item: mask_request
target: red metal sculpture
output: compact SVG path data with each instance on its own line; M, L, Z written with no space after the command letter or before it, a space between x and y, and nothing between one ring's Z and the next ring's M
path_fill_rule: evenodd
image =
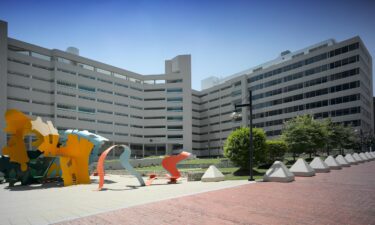
M167 156L163 159L162 164L163 168L168 171L170 175L166 175L169 180L168 184L169 183L173 184L177 182L177 178L178 179L182 176L177 168L177 164L181 161L187 159L190 155L190 153L184 151L177 155L173 155ZM149 178L146 182L146 185L149 186L153 181L153 180L157 179L157 175L155 174L151 174L150 176L149 174Z

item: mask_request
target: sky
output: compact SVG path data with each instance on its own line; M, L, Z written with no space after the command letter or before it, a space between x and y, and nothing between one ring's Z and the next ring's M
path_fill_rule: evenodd
M8 36L23 41L47 48L64 50L70 46L79 47L81 56L85 57L145 75L164 73L164 61L180 54L190 54L192 58L192 89L201 90L201 80L210 76L225 77L274 59L284 50L295 51L330 38L340 41L359 35L369 50L371 55L375 57L375 0L369 0L284 1L222 0L185 0L133 0L113 1L98 0L84 1L0 0L0 20L8 21Z

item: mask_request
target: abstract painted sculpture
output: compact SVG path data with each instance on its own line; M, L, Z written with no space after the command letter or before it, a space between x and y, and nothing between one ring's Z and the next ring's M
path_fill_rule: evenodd
M24 137L29 134L35 134L37 139L32 145L36 147L43 156L49 158L58 158L58 160L51 160L46 171L42 176L46 177L61 174L65 186L76 184L86 184L90 183L89 172L89 158L91 154L94 147L101 146L100 141L103 142L105 138L98 136L93 137L97 142L92 142L84 135L93 135L87 132L67 131L63 145L60 141L58 132L49 120L45 124L39 116L34 121L21 112L13 109L6 111L5 118L7 124L5 131L11 135L7 145L3 149L3 156L0 161L4 170L8 171L7 176L12 178L12 183L20 179L22 184L28 184L25 179L31 172L33 167L29 156L30 152L26 151L26 147L24 141Z
M103 152L99 158L98 164L97 167L97 172L99 176L99 185L98 190L102 190L104 183L104 165L105 159L108 153L113 149L118 146L122 148L123 148L123 152L120 156L120 162L123 167L127 170L134 176L137 178L141 186L145 186L145 185L144 181L139 173L133 168L129 162L130 154L131 156L131 151L129 147L125 145L114 145L103 151Z
M103 144L108 139L93 133L87 131L71 130L67 130L60 136L57 130L50 121L45 122L39 117L33 120L18 110L11 109L6 112L5 116L6 124L5 132L11 135L7 145L3 149L3 154L0 158L0 170L11 187L19 180L23 186L35 182L40 182L48 178L62 178L65 186L76 184L90 184L89 169L89 163L96 161L99 150ZM145 183L140 174L133 168L129 162L131 151L129 147L125 145L114 145L104 151L101 155L98 162L97 171L100 177L99 184L99 190L101 190L104 184L104 162L107 155L115 146L123 148L123 152L120 156L120 162L122 166L138 179L141 186L145 186ZM189 157L191 153L183 152L178 155L166 156L162 162L162 166L170 173L167 176L169 183L176 183L181 174L176 167L177 163ZM39 150L36 151L27 151L24 141L25 136L35 134L36 140L31 144ZM151 175L147 185L150 185L154 179L158 179L156 175Z
M181 176L181 175L178 169L177 168L177 164L181 161L187 159L190 155L190 153L184 151L177 155L166 156L162 161L162 165L165 170L169 172L169 175L167 175L168 180L169 178L169 183L176 183L177 181ZM147 186L151 185L151 183L158 177L154 174L150 174L149 178L146 183Z

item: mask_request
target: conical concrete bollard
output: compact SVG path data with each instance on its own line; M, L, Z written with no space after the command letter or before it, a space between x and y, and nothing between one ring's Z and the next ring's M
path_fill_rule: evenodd
M310 162L310 166L314 169L316 173L323 173L330 172L330 169L326 163L322 161L320 157L315 157L311 163Z
M325 160L324 162L327 164L330 169L341 169L341 165L331 156L328 156Z
M352 165L356 165L360 162L357 162L357 160L355 160L353 156L350 154L346 154L345 159Z
M296 176L309 177L316 175L314 170L304 159L300 158L292 165L292 167L288 170L291 172Z
M369 152L365 152L365 155L370 159L368 160L373 160L374 158Z
M359 155L358 153L354 153L353 155L352 153L353 158L359 163L363 163L364 161Z
M211 165L206 171L202 177L201 180L203 182L212 182L223 181L225 180L225 176L213 165Z
M338 163L343 167L350 167L350 163L341 155L339 155L335 158Z
M370 161L368 157L363 153L363 152L359 154L360 158L365 162Z
M289 182L294 181L294 174L290 172L286 166L281 162L279 161L275 161L273 164L263 177L263 181L276 182Z

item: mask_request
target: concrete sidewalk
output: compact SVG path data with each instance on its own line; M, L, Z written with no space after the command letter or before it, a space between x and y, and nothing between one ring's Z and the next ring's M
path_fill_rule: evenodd
M319 173L314 177L297 178L293 183L258 183L250 185L246 185L179 198L113 211L62 223L63 224L138 224L150 225L171 224L218 224L222 225L229 224L317 224L321 225L336 224L358 225L365 224L375 224L375 160L328 173Z
M98 179L97 177L92 177L93 184L62 187L54 183L42 185L21 186L10 188L5 184L0 184L0 225L5 224L48 224L82 217L99 213L167 199L231 187L249 183L246 181L228 181L217 183L187 182L184 178L179 184L168 185L166 180L162 179L154 181L153 185L146 187L139 187L138 181L131 176L107 175L103 191L96 192Z

